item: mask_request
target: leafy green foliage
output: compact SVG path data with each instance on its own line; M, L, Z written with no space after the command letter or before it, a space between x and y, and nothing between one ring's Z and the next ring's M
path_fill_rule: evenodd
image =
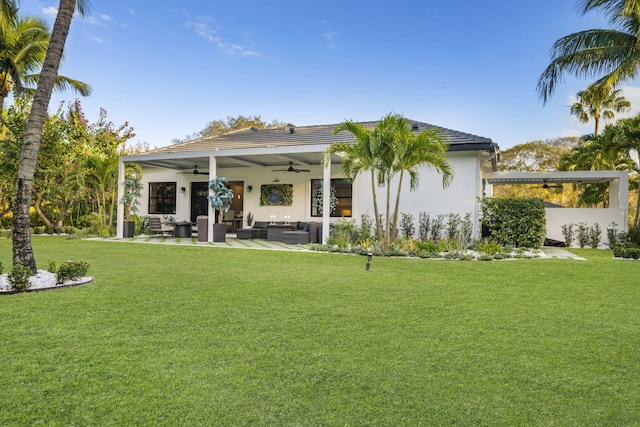
M546 231L546 219L544 205L541 199L507 199L485 198L480 200L482 215L482 224L488 230L490 238L503 245L510 244L517 247L538 248L542 245Z
M11 285L18 291L23 291L27 288L31 275L31 270L29 267L19 263L16 263L13 267L11 271L8 275L8 280Z
M401 213L400 226L400 230L402 231L402 235L406 237L412 237L415 233L415 228L413 215L409 214Z
M75 280L85 276L89 268L89 263L85 261L79 260L70 260L61 264L57 269L57 271L54 271L57 277L57 283L62 284L68 281Z

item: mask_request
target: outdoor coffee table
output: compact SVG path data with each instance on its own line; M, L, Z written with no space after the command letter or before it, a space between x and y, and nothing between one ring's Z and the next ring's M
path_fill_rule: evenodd
M267 240L272 241L282 241L282 232L286 231L290 231L294 229L293 225L289 224L268 224L267 227Z

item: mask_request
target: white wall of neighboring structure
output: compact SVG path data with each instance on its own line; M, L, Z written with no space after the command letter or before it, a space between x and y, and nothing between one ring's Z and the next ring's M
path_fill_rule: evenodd
M571 247L579 247L576 236L578 223L584 223L588 227L592 227L597 223L601 230L600 247L605 247L608 241L607 232L607 228L611 228L611 224L615 222L617 231L626 230L627 218L627 213L626 209L606 208L546 208L546 230L548 238L564 242L565 238L562 232L562 226L566 225L573 224L574 238Z

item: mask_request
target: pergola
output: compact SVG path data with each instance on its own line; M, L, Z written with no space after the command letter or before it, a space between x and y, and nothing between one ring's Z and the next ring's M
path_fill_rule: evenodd
M596 171L564 171L542 172L499 172L485 173L483 177L487 188L485 193L490 196L492 192L492 185L521 184L564 184L609 183L609 204L607 208L566 208L562 209L552 208L546 209L547 215L547 236L562 241L560 226L567 223L582 222L591 225L598 223L605 226L602 233L606 233L606 226L613 222L619 225L622 231L626 231L628 226L628 171L598 170Z

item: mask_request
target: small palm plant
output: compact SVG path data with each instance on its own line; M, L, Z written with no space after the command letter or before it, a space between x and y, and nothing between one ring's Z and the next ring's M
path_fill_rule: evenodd
M217 176L211 180L208 187L213 193L208 196L211 206L218 211L218 217L215 223L222 223L224 218L224 214L230 209L233 198L233 190L227 186L227 179L224 177L219 177Z

